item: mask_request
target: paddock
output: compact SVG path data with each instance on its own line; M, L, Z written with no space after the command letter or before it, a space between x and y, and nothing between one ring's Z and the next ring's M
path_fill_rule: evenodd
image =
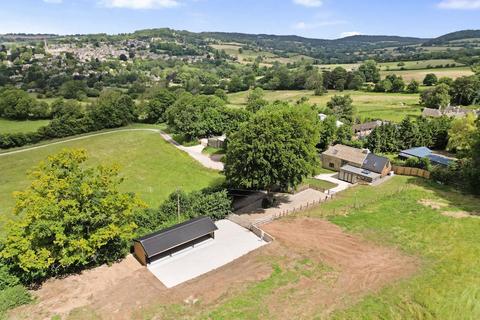
M215 232L215 237L198 243L178 251L173 254L151 262L147 266L149 271L168 288L170 288L209 272L218 268L268 243L259 238L252 232L228 220L220 220L215 223L218 229Z

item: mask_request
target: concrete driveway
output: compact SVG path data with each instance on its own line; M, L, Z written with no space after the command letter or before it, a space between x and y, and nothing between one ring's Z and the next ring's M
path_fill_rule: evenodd
M173 255L151 263L147 267L166 287L170 288L208 272L218 268L268 243L248 230L228 220L220 220L215 223L219 229L215 233L215 239L208 240L204 242L183 250Z
M172 144L179 149L186 152L193 158L205 167L211 169L221 171L224 169L224 164L221 162L212 160L209 155L204 154L202 151L206 147L207 141L206 139L202 139L202 143L198 145L194 146L188 147L183 146L178 143L168 134L164 132L161 132L160 135L168 142Z
M322 180L330 182L337 184L337 186L329 190L330 193L336 193L347 189L352 186L352 184L338 179L339 178L335 178L338 176L338 173L332 173L330 174L321 174L314 177L315 179Z

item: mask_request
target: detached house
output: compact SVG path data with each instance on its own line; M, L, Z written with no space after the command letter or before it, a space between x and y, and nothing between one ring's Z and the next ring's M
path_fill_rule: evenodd
M364 182L371 183L376 181L388 175L391 170L391 164L388 158L382 157L371 153L367 150L364 150L343 145L330 146L329 149L322 154L322 164L324 168L339 171L338 178L341 180L352 183Z
M364 150L344 145L339 144L331 146L321 155L322 165L324 168L336 171L339 171L341 167L348 164L357 167L361 167L369 152L368 150L364 149Z

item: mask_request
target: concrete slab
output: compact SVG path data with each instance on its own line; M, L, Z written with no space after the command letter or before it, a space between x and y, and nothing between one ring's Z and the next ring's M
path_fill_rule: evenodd
M218 268L266 244L267 243L248 230L228 220L221 220L216 222L218 229L215 233L215 238L189 248L183 250L173 255L151 263L147 267L166 287L170 288L208 272Z

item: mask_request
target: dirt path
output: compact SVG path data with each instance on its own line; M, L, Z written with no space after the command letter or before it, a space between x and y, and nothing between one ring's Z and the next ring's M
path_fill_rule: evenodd
M161 136L168 142L169 142L179 149L189 154L193 158L203 165L204 167L215 170L221 171L224 169L224 165L222 162L213 160L207 155L202 152L205 147L203 143L195 146L187 147L183 146L178 143L168 134L164 132L160 132Z

